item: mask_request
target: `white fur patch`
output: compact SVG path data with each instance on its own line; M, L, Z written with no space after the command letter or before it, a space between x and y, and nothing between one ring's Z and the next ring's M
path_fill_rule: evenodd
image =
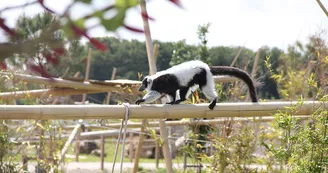
M201 61L197 60L192 60L194 61L190 61L179 64L172 67L166 70L158 72L154 75L148 77L152 78L150 79L154 79L158 77L159 76L166 74L172 74L176 76L181 86L187 86L188 82L190 82L194 76L196 74L200 72L201 72L202 69L205 69L208 75L209 73L211 77L212 75L212 74L208 65L205 63ZM209 78L208 77L210 76L207 75L207 80L211 79Z

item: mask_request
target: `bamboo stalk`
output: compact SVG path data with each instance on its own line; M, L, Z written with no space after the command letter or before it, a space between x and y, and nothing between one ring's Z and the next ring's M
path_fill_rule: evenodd
M168 126L178 126L197 125L210 125L221 124L225 122L227 120L223 119L212 119L208 120L188 121L167 121L166 124ZM253 122L251 121L258 122L269 122L274 120L274 117L264 117L260 119L256 116L255 119L251 118L236 118L232 121L239 122L248 122L246 121ZM116 128L114 129L120 128L121 124L122 123L112 123L104 126L102 126L86 125L86 128L97 129L111 129ZM127 124L128 128L139 128L143 125L142 124L141 122L130 122ZM157 127L159 126L159 122L148 122L148 127ZM291 118L307 119L311 116L308 115L302 115L298 116L294 116ZM69 125L64 127L63 128L63 129L67 130L71 130L76 126Z
M131 131L129 134L129 162L131 162L132 163L134 155L134 145L133 134Z
M233 67L235 64L242 51L244 47L240 47L238 52L234 58L230 66Z
M145 38L147 55L148 59L149 67L149 74L154 74L157 72L156 61L155 57L154 56L154 52L151 35L150 33L150 29L148 21L148 18L142 16L143 21ZM138 170L139 160L141 152L144 136L143 134L145 130L145 124L147 123L147 119L142 120L143 125L141 128L141 133L139 136L139 141L135 157L135 160L133 169L133 173L136 173ZM167 172L171 173L172 172L172 162L170 158L170 154L165 159L166 164ZM146 4L145 0L140 0L140 5L142 13L147 15L147 11ZM170 152L169 151L167 147L168 147L168 143L164 143L164 148L163 146L164 153ZM164 120L159 122L163 124L160 126L165 128L165 124ZM161 133L166 129L164 129L160 128Z
M323 11L328 18L328 11L327 10L321 2L320 0L316 0L318 4Z
M105 150L104 152L105 148L104 150L105 146L105 139L104 135L101 135L101 157L100 155L101 159L101 169L103 172L104 168L104 162Z
M145 119L188 118L203 118L226 117L246 117L267 116L271 116L279 110L285 110L289 106L295 106L298 102L269 102L257 103L242 102L238 103L218 103L214 109L209 111L208 104L187 104L175 105L159 104L131 105L131 114L130 119ZM125 113L125 107L122 105L0 105L0 119L39 119L43 120L50 119L124 119ZM296 115L309 115L317 108L321 106L324 110L328 106L328 102L305 101L295 114Z
M85 93L99 93L99 91L93 90L84 90L68 88L56 88L54 89L42 89L32 90L22 91L8 92L4 92L0 93L0 100L23 99L21 98L38 98L42 96L44 97L55 96L62 96L75 95L79 95Z
M257 70L257 67L260 55L260 50L262 49L258 49L257 54L256 54L252 69L251 74L252 75L250 75L253 80L254 80ZM245 101L246 99L246 101L250 100L250 95L248 90L247 93Z
M62 96L77 95L90 93L97 93L106 92L104 91L86 89L82 89L64 88L55 88L53 89L42 89L32 90L22 91L8 92L4 92L0 93L0 100L5 100L20 99L28 97L29 98L38 98L42 96L44 97L53 96ZM214 79L216 83L220 83L231 82L239 79L236 78L227 76L214 76ZM113 80L111 81L106 81L106 83L118 84L125 85L125 84L132 85L137 85L141 84L136 81L127 82L129 81ZM132 93L137 93L136 89L132 89ZM112 86L109 87L114 87L115 90L118 89L120 90L120 88ZM89 85L93 85L95 84L91 84ZM69 86L68 84L67 87Z
M93 49L89 48L87 60L86 70L85 77L85 82L89 80L90 71L91 63L91 58L92 50ZM87 95L85 94L83 94L82 101L83 105L85 103Z
M114 67L112 73L111 80L114 80L116 75L117 68ZM106 105L108 105L110 101L111 93L112 92L108 92L107 94L106 101Z
M71 134L65 144L61 152L60 158L58 163L60 164L63 160L70 144L72 143L79 130L79 129L81 126L81 124L77 124L73 130Z
M14 79L26 81L30 83L41 84L47 85L55 87L72 88L86 90L95 90L99 92L120 92L124 91L120 87L116 87L107 85L97 84L93 84L89 82L76 82L59 78L52 78L52 79L36 76L27 75L23 74L13 74L6 72L0 72L0 75L14 75Z

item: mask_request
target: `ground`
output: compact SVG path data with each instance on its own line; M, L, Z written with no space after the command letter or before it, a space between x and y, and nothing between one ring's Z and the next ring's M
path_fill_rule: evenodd
M101 171L100 166L100 162L71 162L64 165L64 172L67 173L91 173L89 172L96 173L107 173L111 172L112 167L112 163L106 162L104 164L105 171ZM155 163L139 163L139 168L141 168L144 170L149 170L145 172L143 173L156 173ZM133 163L128 162L124 162L123 165L123 172L132 172L133 167ZM35 163L31 163L28 168L30 173L31 172L35 172ZM119 172L120 167L120 163L118 161L115 165L115 173ZM165 168L165 164L161 163L160 162L159 167L160 168ZM183 169L182 168L180 163L180 168L178 165L174 165L175 168ZM152 170L154 171L150 171L150 170Z

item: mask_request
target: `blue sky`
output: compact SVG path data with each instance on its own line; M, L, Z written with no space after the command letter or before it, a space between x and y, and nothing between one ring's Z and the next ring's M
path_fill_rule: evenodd
M286 50L288 45L294 43L297 39L304 43L310 36L328 28L328 19L317 4L315 0L219 0L181 0L184 10L173 5L166 0L150 0L148 4L148 14L156 19L150 23L152 38L162 41L176 41L186 39L187 43L194 44L198 43L197 33L196 35L198 25L207 23L211 23L209 37L209 46L240 46L244 45L249 48L255 50L266 44L271 47L276 46L282 49ZM12 10L2 14L2 17L8 19L8 25L13 26L18 16L24 13L27 15L33 15L43 10L37 6L27 8L16 10ZM142 28L142 22L138 7L129 11L126 19L126 23L131 26ZM70 1L66 0L45 0L46 4L57 12L61 12ZM122 28L117 32L120 37L126 39L133 39L144 40L144 35L131 32ZM92 11L81 4L72 9L72 16L76 18ZM89 31L92 36L112 36L115 34L106 32L104 29L99 27ZM1 0L0 7L8 6L28 2L25 0L17 0L7 1ZM107 4L109 0L94 0L93 8L100 8ZM324 5L328 4L328 0L322 0ZM3 35L0 35L0 41L4 41ZM97 21L91 21L91 24Z

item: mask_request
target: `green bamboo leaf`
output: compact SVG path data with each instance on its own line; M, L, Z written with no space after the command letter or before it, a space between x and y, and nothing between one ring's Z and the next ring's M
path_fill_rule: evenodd
M116 0L116 6L118 7L129 8L135 6L139 4L138 0Z
M91 0L75 0L75 2L80 2L84 3L89 4L93 1Z
M106 19L102 17L100 17L101 21L101 24L109 31L114 31L118 28L124 24L124 23L126 8L116 8L117 12L117 13L114 17L110 19Z

